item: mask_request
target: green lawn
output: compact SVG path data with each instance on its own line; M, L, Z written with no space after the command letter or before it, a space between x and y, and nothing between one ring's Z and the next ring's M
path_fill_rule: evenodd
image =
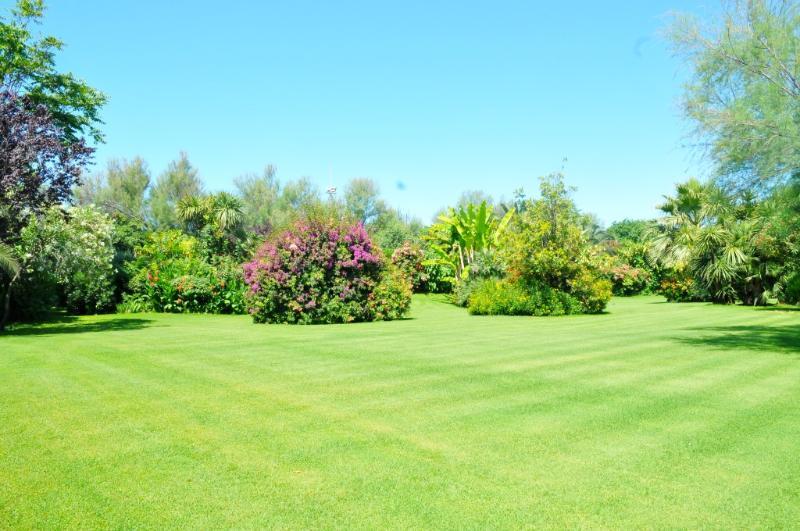
M693 304L667 304L656 298L614 299L606 315L557 318L473 317L434 298L416 297L410 320L385 323L306 327L252 325L248 317L173 315L98 316L18 329L0 340L0 527L191 527L196 528L243 527L474 528L535 526L562 527L790 527L800 522L800 312Z

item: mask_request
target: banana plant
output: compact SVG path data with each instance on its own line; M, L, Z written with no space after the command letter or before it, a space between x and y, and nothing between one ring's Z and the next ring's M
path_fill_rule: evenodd
M432 227L428 235L431 249L438 257L430 262L445 265L453 270L456 281L465 280L469 274L469 267L475 259L476 254L496 247L502 234L506 231L515 211L511 208L502 218L498 218L484 200L479 206L472 204L456 209L450 208L447 213L439 216L439 222Z

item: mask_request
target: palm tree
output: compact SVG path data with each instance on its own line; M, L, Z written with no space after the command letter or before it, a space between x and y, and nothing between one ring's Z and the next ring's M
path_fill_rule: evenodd
M217 236L222 236L241 227L244 217L241 201L233 195L225 192L215 194L202 197L192 196L186 196L179 201L176 207L178 217L191 228L197 231L210 227Z
M702 228L695 243L692 253L690 268L701 283L709 293L714 301L720 303L730 303L735 302L737 294L736 286L742 279L746 272L746 267L750 259L747 247L747 228L735 224L729 227L726 222Z
M217 228L220 234L238 229L242 224L244 220L243 207L241 201L230 193L225 192L221 192L211 197L210 214L214 224Z
M753 275L758 275L755 256L754 237L758 230L758 219L754 217L747 198L739 202L714 184L703 184L694 179L678 186L675 197L667 197L665 203L659 208L667 214L650 235L649 250L651 257L664 266L679 271L687 271L708 293L715 303L733 303L738 296L752 303L763 303L764 285ZM744 291L758 291L743 298Z
M204 217L205 206L204 199L200 197L188 195L181 198L176 205L176 212L179 219L187 225L196 224L202 224Z
M181 199L176 206L176 212L179 218L185 225L188 232L201 237L209 244L209 251L213 254L225 254L235 252L238 248L238 244L246 238L243 228L244 220L243 206L240 200L228 192L220 192L215 194L198 197L194 196L187 196Z
M4 330L10 314L10 301L12 286L18 279L21 272L21 267L12 248L4 243L0 242L0 273L10 279L5 290L2 318L0 320L0 332Z

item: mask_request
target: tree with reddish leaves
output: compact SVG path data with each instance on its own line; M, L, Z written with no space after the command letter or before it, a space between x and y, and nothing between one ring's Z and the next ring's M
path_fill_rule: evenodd
M81 139L68 139L63 128L56 124L46 106L34 104L27 96L21 97L8 88L0 88L0 243L10 263L17 263L7 243L14 243L19 237L20 231L30 218L52 205L61 203L70 197L72 187L78 183L82 169L88 162L94 150ZM0 311L0 332L9 318L9 306L12 286L19 277L18 268L13 274L9 268L0 272L0 280L3 285L2 295L3 307Z
M77 184L83 167L89 162L94 150L82 140L67 141L64 129L55 123L45 106L33 104L28 97L20 96L8 89L0 88L0 241L12 241L30 216L69 198L73 187Z

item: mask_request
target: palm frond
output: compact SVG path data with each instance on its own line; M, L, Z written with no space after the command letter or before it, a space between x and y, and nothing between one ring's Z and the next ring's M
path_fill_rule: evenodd
M14 250L7 244L0 242L0 271L2 271L12 278L19 274L21 267L20 263L15 254Z

